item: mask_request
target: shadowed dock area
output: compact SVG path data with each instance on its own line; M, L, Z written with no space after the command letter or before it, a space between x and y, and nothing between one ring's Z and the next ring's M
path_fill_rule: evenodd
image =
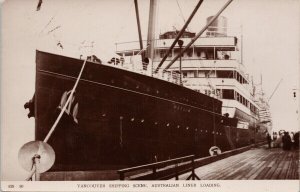
M287 179L292 180L299 179L299 150L284 151L280 148L275 148L269 149L265 146L263 146L258 148L254 148L242 153L223 159L195 169L195 172L200 179L205 180L262 180L266 179L268 180ZM188 177L190 173L186 173L179 177L180 180L184 180Z

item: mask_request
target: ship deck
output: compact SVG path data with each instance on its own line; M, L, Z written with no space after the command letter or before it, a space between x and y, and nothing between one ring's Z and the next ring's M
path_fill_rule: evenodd
M260 147L251 149L247 151L206 165L195 169L195 172L201 180L282 180L294 180L299 179L299 149L295 150L285 151L280 148L274 148L268 149L265 145ZM187 173L180 176L179 177L180 180L185 180L191 173Z

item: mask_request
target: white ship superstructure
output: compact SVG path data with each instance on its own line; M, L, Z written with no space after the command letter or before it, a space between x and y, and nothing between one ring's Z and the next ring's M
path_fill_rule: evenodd
M265 96L265 94L262 88L262 79L260 83L257 87L256 85L255 97L255 101L260 108L259 112L260 126L261 127L268 130L269 133L272 134L272 120L271 116L270 107L268 101L271 98L267 99Z
M224 17L219 17L216 21L211 24L204 36L200 37L196 41L181 57L181 69L180 66L180 59L176 60L170 68L166 72L162 73L165 63L160 69L158 73L152 73L156 68L164 56L176 37L179 31L169 31L159 35L159 39L155 39L155 48L154 55L146 71L142 72L155 77L171 80L175 83L180 84L180 70L182 78L182 85L198 92L204 93L210 96L218 98L223 101L222 114L234 118L238 118L238 123L237 128L246 129L254 129L258 128L260 123L259 114L260 107L255 101L253 84L241 60L241 48L238 37L227 35L227 19ZM141 63L138 64L133 62L133 58L141 53L137 42L116 43L117 50L116 53L122 57L131 56L129 64L124 64L129 69L143 71ZM179 40L183 40L183 46L180 48L178 44L172 49L165 62L166 64L179 54L182 49L195 37L195 33L191 32L185 31ZM146 41L144 41L144 47L147 47ZM208 17L207 20L208 21L213 17Z

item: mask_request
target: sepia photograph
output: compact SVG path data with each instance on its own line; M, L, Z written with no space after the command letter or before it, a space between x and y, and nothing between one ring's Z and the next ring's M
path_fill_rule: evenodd
M300 0L294 0L25 0L1 0L0 22L1 34L0 96L1 106L1 189L5 191L225 191L287 191L299 191L299 93L299 44Z

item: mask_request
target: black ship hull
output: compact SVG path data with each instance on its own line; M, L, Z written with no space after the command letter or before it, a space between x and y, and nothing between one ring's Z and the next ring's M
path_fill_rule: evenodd
M222 101L169 82L117 68L91 62L87 62L72 101L69 109L69 114L65 113L48 142L56 152L56 161L50 171L61 171L113 169L148 163L193 154L199 157L209 155L209 148L216 145L223 151L249 144L253 133L248 130L240 130L236 128L237 119L226 119L227 123L225 127L221 113ZM63 95L72 89L84 61L82 60L36 51L36 85L35 98L36 140L43 140L58 116Z

